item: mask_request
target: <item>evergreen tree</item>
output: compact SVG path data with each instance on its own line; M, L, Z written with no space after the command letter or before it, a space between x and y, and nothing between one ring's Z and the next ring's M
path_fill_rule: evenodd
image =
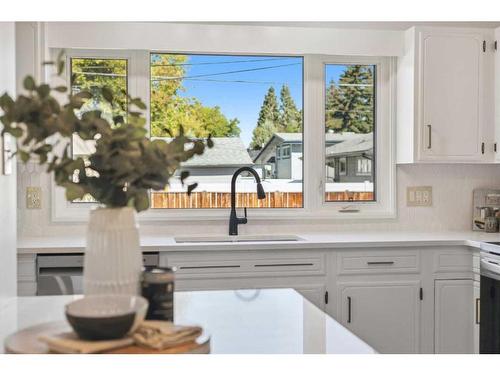
M326 103L326 127L335 131L347 131L357 133L368 133L373 131L373 67L364 65L349 65L339 78L338 87L336 87L334 81L330 82L327 92Z
M278 129L280 118L278 103L274 88L271 86L265 96L260 111L256 127L253 132L253 138L250 147L253 149L260 149L272 136Z
M281 132L296 133L301 132L302 128L302 113L298 110L292 97L288 85L283 85L280 92L280 118L279 127Z

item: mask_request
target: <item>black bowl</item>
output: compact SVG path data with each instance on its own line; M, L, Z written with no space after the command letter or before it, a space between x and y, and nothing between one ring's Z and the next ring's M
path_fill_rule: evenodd
M136 314L133 312L123 315L110 317L83 317L73 316L66 312L66 318L79 337L84 340L109 340L122 338L130 331L134 323Z
M66 305L65 313L68 321L74 330L81 339L88 340L105 340L118 339L123 337L134 330L143 320L147 310L148 304L144 298L139 296L115 295L92 295L72 302Z

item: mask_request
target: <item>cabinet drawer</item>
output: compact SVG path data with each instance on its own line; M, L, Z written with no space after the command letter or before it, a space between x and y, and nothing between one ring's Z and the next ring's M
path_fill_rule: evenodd
M368 251L358 251L340 252L338 255L338 274L342 275L351 274L379 274L396 273L418 273L420 270L420 263L419 252L414 250L402 251Z
M269 254L265 254L254 252L242 254L233 254L220 252L209 254L171 254L167 255L167 262L168 266L177 268L176 275L180 278L213 278L236 277L294 276L301 276L322 275L326 274L325 264L326 264L325 254L321 253L312 254L299 251L301 252L292 252Z
M435 253L434 258L434 272L439 273L469 272L479 271L479 266L478 264L479 260L479 256L474 256L472 252L468 250L448 250L446 251L439 251Z

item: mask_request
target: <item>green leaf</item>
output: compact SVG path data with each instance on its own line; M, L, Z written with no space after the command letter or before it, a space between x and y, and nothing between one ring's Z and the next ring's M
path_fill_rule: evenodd
M85 194L85 190L80 186L76 184L72 183L68 183L63 185L66 187L66 199L69 201L73 201L73 200L82 198Z
M65 62L64 59L59 59L57 62L57 75L60 76L61 76L64 71L65 66Z
M68 91L68 88L65 86L58 86L54 88L55 91L63 93Z
M210 134L207 140L207 144L208 148L212 148L214 145L214 143L211 137L211 136Z
M6 129L6 131L16 138L20 138L23 134L23 130L21 128L15 127L11 127L8 129Z
M81 91L76 94L72 96L78 98L83 99L89 99L93 97L92 93L88 91Z
M142 110L146 110L147 108L146 104L139 98L135 98L131 100L130 99L130 103L135 106Z
M40 98L44 99L45 98L49 95L50 91L50 89L49 85L45 84L43 84L36 88L36 90Z
M28 75L29 76L26 76L23 82L23 87L27 90L32 91L35 89L36 85L34 80L32 76Z
M26 152L21 150L18 150L18 154L19 154L21 159L23 163L27 163L29 161L30 157L29 153Z
M149 208L149 198L147 193L146 192L142 192L137 194L134 198L134 205L136 209L138 212L146 210Z
M103 96L105 100L112 104L113 102L113 93L111 89L107 87L102 87L102 89L101 91Z

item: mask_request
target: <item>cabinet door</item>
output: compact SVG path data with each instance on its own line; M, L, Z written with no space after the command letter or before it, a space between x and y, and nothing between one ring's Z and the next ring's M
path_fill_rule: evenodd
M420 38L421 89L420 94L421 105L420 118L420 147L422 159L440 161L481 161L483 157L482 142L481 110L483 91L482 79L483 49L483 37L479 34L434 33L422 32Z
M473 280L435 280L435 353L446 354L474 353L478 351L478 346L477 339L473 336L477 333L476 320L476 305L474 285Z
M420 301L419 297L420 281L408 281L386 282L373 281L360 283L356 282L339 284L339 296L341 300L338 305L341 310L338 315L342 324L365 341L380 353L419 353L420 321Z
M473 354L479 354L480 350L480 281L473 281L473 292L474 314L473 339Z

